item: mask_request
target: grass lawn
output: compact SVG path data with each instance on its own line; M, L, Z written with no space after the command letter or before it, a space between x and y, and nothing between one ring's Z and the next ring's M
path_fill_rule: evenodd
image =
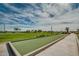
M47 32L43 32L37 33L39 32L35 33L31 32L33 33L0 33L0 43L3 42L14 41L18 40L27 39L35 38L36 36L43 35L49 35L51 34Z
M32 32L28 33L0 33L0 43L11 41L16 41L26 39L30 39L37 38L38 36L38 39L40 35L50 36L52 34L49 32ZM60 34L58 33L52 33L55 34Z
M35 50L36 49L41 47L55 40L64 35L66 34L57 34L59 35L53 34L52 36L39 38L31 40L27 40L23 41L15 42L12 43L13 45L21 55L24 55Z

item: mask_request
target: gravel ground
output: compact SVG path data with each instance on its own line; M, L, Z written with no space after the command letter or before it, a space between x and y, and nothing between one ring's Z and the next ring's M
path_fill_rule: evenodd
M36 55L37 56L78 56L78 47L76 39L77 41L77 35L73 33L69 35L62 40L60 41L48 48Z

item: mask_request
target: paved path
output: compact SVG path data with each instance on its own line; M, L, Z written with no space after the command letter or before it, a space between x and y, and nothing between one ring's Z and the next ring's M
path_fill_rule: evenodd
M76 34L73 33L69 35L62 40L56 43L50 47L46 49L35 56L78 56L78 52L77 41L76 42L77 37Z
M4 44L0 44L0 56L8 56L9 55L8 52L6 45L6 43L2 43Z

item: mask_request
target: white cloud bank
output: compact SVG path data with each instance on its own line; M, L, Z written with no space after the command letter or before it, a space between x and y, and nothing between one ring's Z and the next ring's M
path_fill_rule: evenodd
M61 31L65 29L66 26L67 28L67 26L71 28L71 30L77 30L75 29L79 28L78 24L79 26L79 19L78 21L79 17L79 9L73 10L72 9L72 5L70 4L65 3L67 4L62 3L64 4L61 3L60 5L59 3L57 4L52 3L54 4L49 3L51 4L40 4L40 6L35 5L37 4L32 4L31 3L32 7L27 9L28 8L20 9L18 8L9 4L4 4L6 7L10 9L19 13L18 15L17 13L11 14L7 14L0 11L0 14L4 15L4 19L3 17L2 20L0 22L4 22L7 23L11 22L15 23L14 27L17 27L18 25L18 23L21 28L24 27L26 29L28 29L29 26L29 29L39 29L46 30L50 30L52 24L52 26L53 30L57 31ZM18 19L18 17L23 17L24 18L28 17L30 20L31 21L35 23L33 26L33 24L29 25L30 22L25 21L27 20L22 19ZM10 30L11 26L10 24L10 26L5 29ZM27 24L28 25L23 25L23 24ZM11 19L16 19L14 20ZM36 9L33 9L34 8Z

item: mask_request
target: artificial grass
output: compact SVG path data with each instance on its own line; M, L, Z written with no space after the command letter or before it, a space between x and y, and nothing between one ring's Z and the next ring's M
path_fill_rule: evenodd
M47 37L39 38L31 40L28 40L16 42L12 43L13 45L21 55L24 55L35 50L36 49L37 49L53 41L66 34L61 34L55 35L54 33L54 35Z

